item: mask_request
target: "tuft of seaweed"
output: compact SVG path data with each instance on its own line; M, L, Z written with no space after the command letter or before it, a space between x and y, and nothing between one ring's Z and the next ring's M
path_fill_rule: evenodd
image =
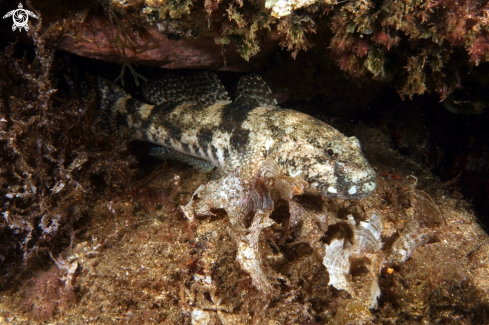
M333 55L342 69L355 76L363 76L372 73L375 78L390 80L394 75L398 76L397 88L401 97L424 93L428 91L437 91L443 101L454 90L460 86L455 76L462 71L469 69L471 65L487 61L488 13L487 5L476 1L468 0L462 2L452 1L407 2L386 0L379 3L369 1L359 0L346 3L335 11L332 20L332 29L334 34L331 40ZM357 52L358 43L366 43L368 48L368 56L365 58ZM363 64L367 69L358 69Z
M51 28L41 34L41 23L29 31L36 48L35 54L21 51L16 43L7 46L0 54L0 69L2 76L0 83L0 152L0 201L3 217L0 226L0 233L3 239L0 249L0 255L5 269L2 287L11 285L10 280L21 260L25 262L42 252L55 252L59 245L64 245L75 227L73 223L86 216L87 203L97 198L97 192L120 188L132 174L131 167L134 163L121 140L111 139L113 148L93 128L93 106L96 92L90 90L90 81L70 68L69 58L56 55L46 41L51 33L59 33L60 28Z

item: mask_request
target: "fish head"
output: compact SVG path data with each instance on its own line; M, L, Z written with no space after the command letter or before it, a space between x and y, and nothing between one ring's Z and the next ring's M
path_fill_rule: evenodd
M306 173L313 174L318 179L316 183L309 183L310 187L308 191L317 193L322 196L334 198L349 199L359 199L370 195L376 187L376 172L369 164L364 155L361 149L360 141L355 136L347 137L342 134L331 140L326 142L322 148L326 161L324 162L320 158ZM330 165L329 174L321 174L322 164Z
M288 139L294 139L282 146L278 163L288 176L302 179L306 185L304 192L310 194L333 198L348 199L359 199L370 195L376 187L376 173L364 157L359 140L355 137L347 137L332 127L316 120L313 124L306 127L308 123L303 123L301 127L297 128L296 132L290 133Z

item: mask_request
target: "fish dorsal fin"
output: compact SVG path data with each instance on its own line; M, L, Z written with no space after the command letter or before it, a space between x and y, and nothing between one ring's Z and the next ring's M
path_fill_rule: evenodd
M256 74L252 74L241 78L238 83L235 102L238 103L249 105L256 107L258 106L265 107L277 108L278 104L275 98L274 98L270 89L260 76Z
M215 74L208 72L202 72L188 76L181 76L173 74L161 76L154 79L150 80L143 85L142 92L146 100L155 105L166 103L178 105L184 103L207 104L213 104L222 101L231 101L229 95Z

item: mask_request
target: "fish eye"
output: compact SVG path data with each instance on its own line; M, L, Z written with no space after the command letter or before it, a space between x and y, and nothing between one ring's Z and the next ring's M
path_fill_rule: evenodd
M332 157L336 154L335 153L333 149L329 148L330 149L326 149L328 150L326 151L329 156Z

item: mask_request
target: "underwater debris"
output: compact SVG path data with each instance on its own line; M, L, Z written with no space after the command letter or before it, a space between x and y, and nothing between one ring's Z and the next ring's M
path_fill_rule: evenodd
M374 308L377 304L377 299L380 295L380 290L377 281L383 261L383 253L376 255L380 250L382 246L380 238L381 236L382 226L380 218L374 213L366 222L362 221L357 225L352 215L349 215L347 221L353 231L353 245L344 239L334 239L326 248L323 263L328 270L330 278L329 284L340 290L348 291L354 297L358 297L351 280L351 270L355 260L360 261L363 265L367 265L368 270L373 283L369 286L361 286L368 291L365 295L367 299L364 303L370 308Z
M193 223L195 216L212 216L218 208L225 210L232 226L227 231L238 247L237 260L245 271L249 273L255 286L269 296L274 290L263 269L258 244L261 230L271 226L276 223L268 217L273 209L273 202L271 198L267 178L257 178L255 182L251 183L242 178L238 169L224 178L200 186L193 195L189 203L181 208L187 218ZM247 218L251 213L252 217L251 226L246 228Z
M288 201L290 218L289 221L289 231L297 232L294 239L294 243L307 243L312 249L320 251L324 250L323 244L320 240L324 233L328 228L328 223L330 220L330 212L324 207L321 199L318 199L319 202L315 202L315 204L310 204L306 201L301 199L302 193L294 193L299 196L291 197ZM290 185L294 186L294 182L289 182Z
M241 177L238 169L220 180L212 181L198 188L187 205L180 207L189 220L194 221L195 216L212 216L218 208L225 210L232 226L228 228L228 234L234 241L238 249L236 259L244 270L249 273L254 286L267 296L271 298L277 291L272 284L272 277L271 270L265 271L260 250L260 235L263 229L270 227L277 224L269 217L273 210L273 202L271 198L269 183L270 179L264 176L257 177L252 184ZM251 225L246 227L250 215L252 216Z
M323 259L323 263L328 271L330 278L329 284L341 290L346 290L354 297L357 304L366 305L365 310L375 307L380 291L377 281L384 259L381 250L380 234L382 228L380 219L375 213L366 222L361 221L358 226L352 216L348 216L348 223L352 227L354 244L344 244L344 239L334 239L329 246L325 246L319 240L328 227L328 212L324 210L323 204L319 203L319 209L299 200L297 196L303 194L299 183L293 179L281 179L272 187L268 186L270 180L266 177L257 178L255 183L246 182L237 170L223 179L212 181L199 187L188 204L181 207L188 219L195 222L195 216L215 216L217 209L225 210L232 226L227 231L237 245L238 250L236 259L244 270L249 274L255 287L270 298L277 292L273 284L277 278L284 278L264 265L259 247L261 233L264 228L279 226L269 217L274 208L270 192L275 192L275 197L288 200L290 217L288 224L291 230L298 229L293 243L298 244L302 242L309 244ZM362 274L360 284L352 284L350 270L368 268L368 275ZM283 188L297 188L299 184L299 190L284 192ZM247 218L252 215L251 225L246 228ZM286 193L286 197L281 197L281 193Z
M187 218L192 222L194 221L196 216L204 216L215 215L214 211L221 209L225 210L234 228L241 229L245 229L248 215L259 210L264 211L270 211L273 207L273 202L270 195L266 178L258 178L254 183L248 181L242 177L240 170L236 170L220 180L212 180L198 188L193 195L189 203L181 208Z
M335 318L340 324L359 323L373 320L370 310L377 307L381 291L379 280L382 269L386 264L397 268L407 261L416 249L433 240L436 231L443 222L441 212L428 194L415 188L417 181L414 177L409 178L407 191L402 192L410 204L406 208L405 225L387 246L383 247L381 237L383 230L381 212L371 209L365 210L366 220L357 222L351 214L346 217L346 221L337 217L334 211L330 210L324 199L304 196L304 185L295 178L260 177L254 182L246 182L241 176L238 170L222 179L211 181L197 190L188 205L181 207L190 220L196 221L194 216L219 215L218 210L223 209L226 213L231 225L226 231L237 247L236 259L243 270L248 273L254 286L265 296L273 299L279 292L278 282L283 282L287 286L293 286L288 277L272 266L272 260L264 259L264 244L267 239L269 244L274 232L285 232L291 245L307 244L312 250L312 254L320 258L329 278L325 285L348 292L351 298L344 299ZM288 218L280 224L270 218L273 212L284 207L282 201L287 201ZM326 245L321 238L328 229L344 234L342 238L335 237ZM395 270L391 267L387 274L393 274Z
M249 273L255 287L259 290L267 295L272 295L275 291L267 275L263 269L263 263L261 259L261 254L259 250L259 238L262 230L275 224L275 222L269 218L271 211L267 213L259 210L255 212L251 226L246 230L247 234L243 234L238 231L228 230L230 235L235 242L238 248L236 259L244 270Z
M211 320L210 316L208 312L199 308L193 308L191 315L191 324L194 325L207 325L210 321Z
M408 259L413 253L416 248L421 246L427 243L432 237L431 232L426 232L421 229L417 223L410 223L406 229L401 232L398 239L397 238L392 247L392 253L389 257L388 262L392 264L399 265L407 261Z
M436 231L444 222L442 214L440 210L431 197L423 191L416 189L417 180L414 176L410 176L411 184L411 188L408 192L408 196L411 208L406 209L407 220L405 220L406 226L400 233L398 238L393 243L391 253L388 257L389 263L399 265L405 262L413 253L415 249L431 241L436 236Z
M230 223L227 233L233 240L237 248L236 258L242 270L248 273L254 286L265 297L264 304L266 311L270 299L276 299L280 291L279 282L294 289L294 283L290 281L290 270L277 268L284 261L274 264L275 258L280 262L284 258L274 241L281 237L278 233L286 233L288 244L297 247L306 244L312 255L320 258L328 276L325 286L331 286L339 290L344 290L350 294L350 298L344 298L337 310L336 320L341 324L366 322L373 319L370 309L377 307L381 291L379 284L379 277L385 264L398 267L407 261L416 248L420 247L432 240L434 232L443 220L436 205L426 193L415 189L416 182L410 181L411 190L401 195L408 195L410 206L406 209L408 225L392 243L383 248L381 237L383 230L381 212L371 209L365 210L366 220L357 222L351 214L347 216L346 221L337 217L335 212L329 209L323 198L304 195L302 183L293 178L258 177L254 182L246 181L237 169L224 178L212 181L198 188L187 205L180 207L192 222L197 223L196 216L223 216L218 210L224 210ZM329 229L345 234L342 238L335 237L326 245L321 238ZM281 224L271 217L275 211L280 210L279 215L284 213L284 206L288 211L288 219L281 219ZM276 253L265 253L268 245L275 247ZM276 256L270 259L263 257L271 255Z
M78 261L74 260L70 262L63 260L63 257L54 258L50 252L51 258L54 262L58 269L65 274L59 279L64 283L65 288L64 289L65 292L70 292L73 296L74 284L74 275L78 267Z

